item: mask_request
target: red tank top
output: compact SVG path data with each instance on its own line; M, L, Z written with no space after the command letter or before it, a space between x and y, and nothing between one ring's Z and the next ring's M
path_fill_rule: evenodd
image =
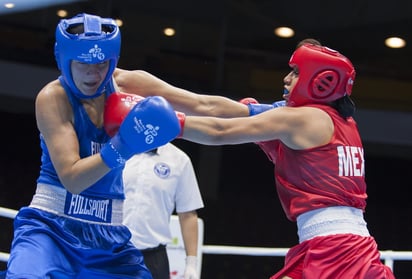
M302 150L292 150L278 140L257 143L275 165L274 171L277 190L282 206L288 219L295 222L298 215L311 210L332 206L350 206L364 210L366 206L366 185L365 181L364 152L356 122L351 117L347 119L342 118L335 109L325 105L310 105L326 111L332 119L334 124L334 133L329 143L323 146Z

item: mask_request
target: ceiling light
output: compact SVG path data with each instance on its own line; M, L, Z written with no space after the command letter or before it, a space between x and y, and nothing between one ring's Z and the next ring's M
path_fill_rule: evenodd
M390 48L402 48L406 46L406 41L404 39L397 37L390 37L385 40L385 45Z
M168 36L169 37L174 36L175 34L175 29L170 27L166 28L163 30L164 35Z
M115 20L116 24L120 27L123 26L123 22L120 18L116 18Z
M59 10L55 13L61 18L65 18L68 14L69 13L65 10L61 9L62 10Z
M4 14L20 12L24 11L28 11L36 9L46 8L48 7L61 5L65 3L81 2L83 1L84 3L84 0L57 0L59 1L53 0L0 0L0 5L5 7L7 9L0 9L0 15Z
M288 27L279 27L274 29L274 34L278 36L278 37L285 38L289 38L294 36L294 30Z
M6 3L5 2L4 7L9 9L14 8L15 4L13 3Z

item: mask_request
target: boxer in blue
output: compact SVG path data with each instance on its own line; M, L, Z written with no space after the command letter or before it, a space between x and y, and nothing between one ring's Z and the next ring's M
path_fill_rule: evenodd
M133 155L161 146L175 138L180 132L179 120L171 106L163 97L155 96L146 98L134 106L123 120L117 133L111 138L103 128L103 111L106 98L118 89L113 74L116 68L120 50L120 31L114 20L86 14L81 14L71 19L63 20L57 25L55 55L61 74L59 78L47 84L39 93L36 99L36 119L40 134L40 143L42 151L40 172L37 182L37 189L29 206L21 208L14 222L15 231L9 258L6 278L26 278L30 279L59 278L132 278L151 279L151 274L145 265L142 254L130 241L130 231L122 223L122 204L124 199L122 172L125 161Z

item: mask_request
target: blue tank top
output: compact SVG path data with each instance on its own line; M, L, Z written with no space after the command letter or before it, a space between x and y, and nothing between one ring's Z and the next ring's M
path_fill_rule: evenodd
M99 153L101 148L110 138L103 128L97 128L90 119L79 99L75 97L60 75L59 80L65 90L72 107L74 116L74 127L78 137L80 150L80 157L84 158L94 154ZM124 199L123 183L122 178L122 168L118 168L112 170L99 180L80 194L93 197L116 199ZM57 173L51 161L49 153L46 144L42 135L40 133L40 145L42 150L40 174L37 180L37 183L42 183L64 188L58 177ZM111 79L105 89L110 94L115 91L112 80Z

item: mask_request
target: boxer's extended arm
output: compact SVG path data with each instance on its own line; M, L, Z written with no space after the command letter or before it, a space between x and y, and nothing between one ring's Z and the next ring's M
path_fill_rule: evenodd
M129 71L117 68L115 78L118 85L119 91L135 93L144 97L151 96L162 96L173 106L175 110L183 112L188 115L211 116L226 118L248 116L248 110L236 101L226 97L212 94L198 94L172 85L145 71L139 70Z

